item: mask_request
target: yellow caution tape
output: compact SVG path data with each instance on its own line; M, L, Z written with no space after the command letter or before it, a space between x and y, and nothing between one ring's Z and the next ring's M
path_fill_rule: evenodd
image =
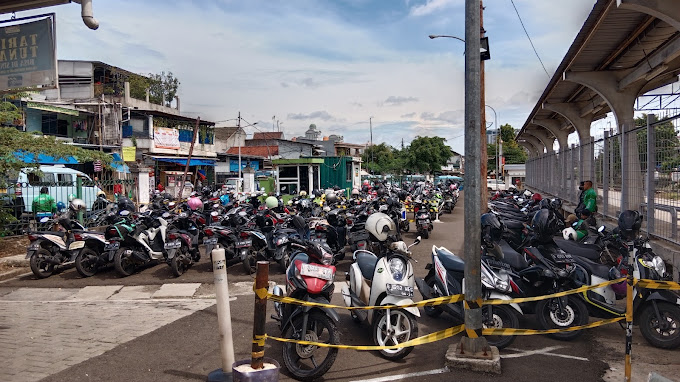
M397 349L435 342L451 337L463 331L464 329L464 325L460 325L412 339L397 345L381 346L374 345L356 346L335 344L321 343L308 341L298 340L269 336L266 338L281 342L286 342L314 346L331 348L346 349L363 350L370 351L392 349Z
M260 299L264 299L270 296L272 295L270 293L269 295L267 288L265 288L255 289L255 285L253 288L253 289L256 294Z
M584 325L570 327L562 329L554 329L540 330L526 329L504 328L486 328L482 330L482 334L486 336L495 335L505 336L524 335L522 336L531 335L551 334L555 333L577 331L601 326L624 320L624 316L615 318L597 321Z
M349 307L330 304L304 301L288 297L278 296L272 294L268 294L267 297L273 301L282 303L286 303L306 306L310 306L335 309L359 310L388 309L394 309L412 307L419 307L441 305L463 301L464 297L462 294L450 296L446 296L425 300L411 304L401 305L389 305L373 306L353 307Z
M566 296L572 294L581 293L589 290L596 289L604 287L621 282L625 281L626 277L617 279L590 286L586 285L581 287L565 291L555 293L547 295L532 297L518 298L507 300L494 299L492 300L484 300L482 305L499 305L517 303L529 302L542 300L551 298L560 297Z
M636 285L641 288L654 289L677 290L680 290L680 283L673 282L669 281L660 281L644 279L636 279L635 282Z

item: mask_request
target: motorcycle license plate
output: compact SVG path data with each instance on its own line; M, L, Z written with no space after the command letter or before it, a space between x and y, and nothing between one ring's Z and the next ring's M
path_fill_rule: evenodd
M116 250L120 247L120 243L118 242L112 242L114 243L109 243L105 245L104 251L112 251Z
M424 220L419 220L418 223L421 224L429 224L430 222L430 220L428 219L422 219Z
M38 244L33 244L28 247L28 250L32 250L32 251L40 249L40 245Z
M181 246L181 242L179 241L172 241L174 242L169 242L165 244L165 248L168 249L173 249L180 248Z
M320 243L324 243L326 242L325 238L321 237L312 237L310 240L313 242Z
M252 245L252 240L245 240L243 241L237 241L235 245L238 248L248 247Z
M209 238L211 239L206 239L202 242L207 245L210 244L216 244L218 242L217 238Z
M69 250L73 250L80 249L84 247L85 243L84 241L75 241L69 245Z
M413 297L414 293L414 288L410 286L406 286L397 284L386 284L386 290L388 295L398 296L405 297Z
M312 264L303 263L301 266L300 274L304 276L312 277L321 279L326 280L333 280L334 276L332 269Z
M574 260L571 254L563 252L559 252L552 255L553 259L558 263L572 263L575 261Z

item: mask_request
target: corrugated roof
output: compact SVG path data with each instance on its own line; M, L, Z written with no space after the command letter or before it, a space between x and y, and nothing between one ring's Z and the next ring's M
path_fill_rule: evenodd
M241 155L246 155L257 156L265 158L271 157L275 156L279 154L278 146L242 146L240 149ZM238 155L239 151L239 147L230 147L226 153L232 155Z

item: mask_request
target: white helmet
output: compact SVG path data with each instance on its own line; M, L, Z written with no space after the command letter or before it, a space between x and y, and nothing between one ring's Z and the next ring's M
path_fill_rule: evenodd
M380 241L385 241L389 235L396 233L396 226L393 220L387 215L383 213L375 213L370 215L366 221L365 226L366 230L370 233Z
M352 193L353 196L357 196L361 194L360 193L358 189L357 188L353 188Z
M86 208L86 206L83 200L78 198L77 198L70 200L70 208L75 211L84 211Z
M533 195L529 190L525 190L524 194L523 194L526 199L527 197L527 199L531 197Z
M563 238L566 240L576 240L577 238L577 233L575 229L571 227L570 227L568 228L567 228L562 231L563 235Z

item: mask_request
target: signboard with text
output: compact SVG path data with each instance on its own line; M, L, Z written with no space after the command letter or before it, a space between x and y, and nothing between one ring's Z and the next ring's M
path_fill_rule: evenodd
M154 127L154 145L156 148L175 149L180 149L179 130L171 128L158 127Z
M53 24L52 17L35 21L12 25L0 26L0 91L16 90L35 87L48 88L54 88L57 84L57 74L55 58L55 48Z

